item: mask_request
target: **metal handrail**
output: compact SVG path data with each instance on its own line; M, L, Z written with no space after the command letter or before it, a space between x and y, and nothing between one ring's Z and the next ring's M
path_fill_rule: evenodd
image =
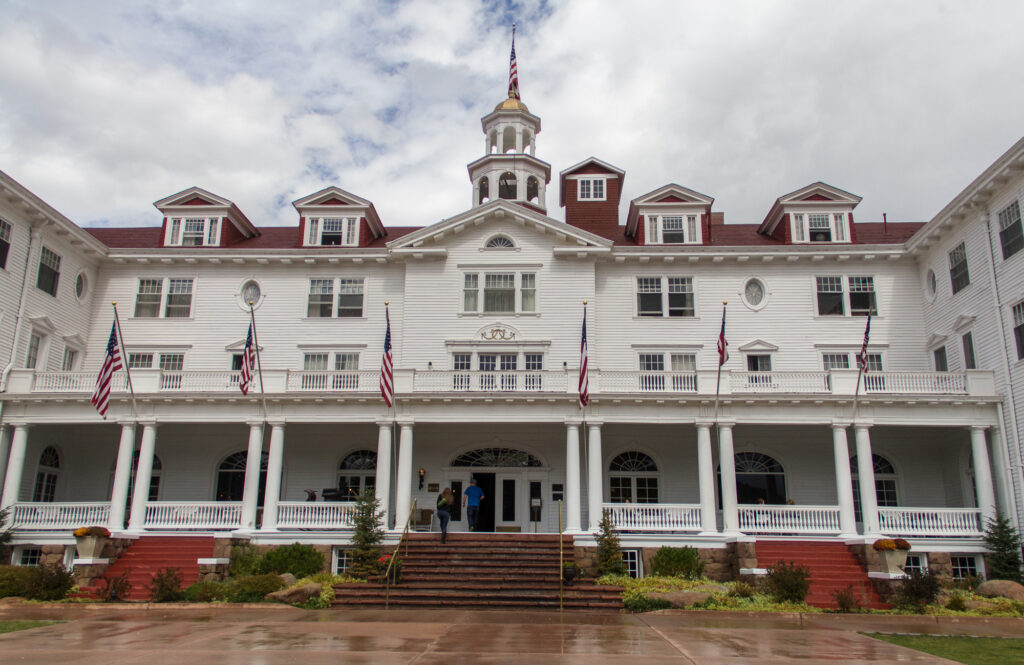
M564 556L563 543L562 512L562 500L558 499L559 547L559 573L558 577L559 581L559 611L563 612L564 580L564 564L563 560Z
M413 499L409 513L406 522L395 549L389 558L387 567L385 571L385 582L386 586L385 605L385 609L389 608L390 589L392 577L391 573L396 561L400 560L400 550L405 543L405 553L407 556L408 546L408 541L407 536L409 532L411 520L417 508L417 499Z

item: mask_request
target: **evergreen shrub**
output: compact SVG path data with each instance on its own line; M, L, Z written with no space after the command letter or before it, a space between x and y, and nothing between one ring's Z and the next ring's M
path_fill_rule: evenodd
M280 590L285 587L285 583L278 574L268 574L244 576L232 579L227 585L226 598L229 602L241 603L246 602L261 602L267 594Z
M206 581L202 581L191 585L185 589L184 594L186 599L190 602L213 602L225 600L227 592L226 586L223 582Z
M769 568L765 584L766 588L774 601L781 603L800 603L805 602L809 589L810 570L806 567L797 565L793 562L788 563L780 560L774 566Z
M181 569L168 567L158 570L153 576L150 584L147 588L150 593L151 602L177 602L184 599L185 595L182 589L183 577Z
M921 572L912 569L904 579L900 581L896 591L895 605L901 609L923 613L927 605L933 604L936 600L940 589L940 583L939 578L929 572Z
M986 526L985 539L986 544L991 553L987 556L987 570L989 579L1011 580L1019 583L1024 582L1021 573L1022 560L1021 555L1022 538L1020 534L1005 515L1000 513L993 519L989 520Z
M652 574L656 576L683 577L687 579L698 579L703 573L704 564L697 549L689 547L676 548L668 547L661 547L651 559Z
M256 574L274 573L281 574L289 573L298 578L308 577L324 570L324 555L312 546L298 543L294 543L267 551L260 557L256 567Z
M599 531L596 537L598 554L598 576L609 575L620 575L625 574L626 568L622 558L619 539L611 519L609 509L603 509L602 518L599 524Z

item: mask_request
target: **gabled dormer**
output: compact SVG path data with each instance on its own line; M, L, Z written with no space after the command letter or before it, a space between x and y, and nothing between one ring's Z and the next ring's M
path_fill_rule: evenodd
M856 240L853 218L853 209L861 202L861 197L821 182L817 182L783 196L776 200L757 232L789 244L850 243Z
M292 202L300 216L299 234L301 246L311 247L326 246L359 247L368 245L376 238L386 235L386 231L372 203L337 187L332 186Z
M256 228L233 202L195 186L158 201L153 204L164 215L161 247L224 247L244 239L261 235Z
M618 211L625 173L620 169L594 157L590 157L560 172L560 205L565 208L565 223L604 235L611 230L615 230L619 223Z
M707 229L714 199L698 192L676 184L669 184L631 201L625 231L626 235L636 239L637 245L701 245L707 242Z

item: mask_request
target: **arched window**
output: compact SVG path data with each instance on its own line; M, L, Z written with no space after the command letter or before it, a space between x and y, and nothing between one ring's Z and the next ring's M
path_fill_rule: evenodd
M627 451L616 456L609 465L610 503L657 503L659 497L658 486L657 465L651 457L641 452L635 451Z
M485 448L467 452L455 458L452 463L452 467L542 467L541 461L527 452L508 448Z
M490 193L489 192L489 179L485 176L480 179L478 187L478 204L483 204L489 200Z
M517 199L517 180L515 175L511 171L506 171L501 176L499 180L499 189L498 194L501 199Z
M514 242L506 236L499 235L491 238L486 242L485 246L486 248L507 249L515 248Z
M247 456L247 451L240 451L226 457L219 466L218 471L216 497L216 501L241 501L243 497L245 473ZM264 452L261 456L259 489L258 494L258 505L263 506L266 481L268 458L268 453Z
M756 504L762 502L769 504L786 504L785 471L778 461L766 454L754 452L735 453L737 500L738 504ZM721 471L719 467L719 488Z
M40 457L32 498L32 502L55 502L56 488L60 472L60 454L54 446L48 446L43 451Z
M875 479L876 499L878 507L890 507L898 505L895 468L889 460L877 454L872 454L872 459ZM861 501L857 455L853 455L850 460L850 465L852 478L855 515L856 521L861 522L863 517Z
M347 455L340 463L338 473L338 488L345 500L353 500L365 490L373 490L375 486L377 459L377 452L370 450L358 450Z
M531 176L527 178L526 200L535 203L539 203L539 180L535 177Z

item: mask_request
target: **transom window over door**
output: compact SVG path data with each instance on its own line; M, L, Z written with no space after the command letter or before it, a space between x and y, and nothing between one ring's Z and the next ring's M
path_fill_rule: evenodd
M451 466L456 467L539 467L543 466L540 460L525 451L507 448L483 448L464 453L456 457L452 462Z
M609 499L611 503L658 503L659 497L657 466L653 459L644 453L637 451L628 451L616 456L609 465L609 484L610 494Z
M243 497L247 452L243 450L230 455L219 465L218 470L216 494L216 501L241 501ZM264 452L261 456L258 497L258 505L262 507L264 500L268 460L268 453Z
M770 456L756 452L735 453L737 500L739 504L786 504L786 491L785 473L781 464Z
M372 491L375 487L377 460L377 452L370 450L359 450L349 454L339 463L338 478L338 489L344 500L354 500L362 493L368 490Z

